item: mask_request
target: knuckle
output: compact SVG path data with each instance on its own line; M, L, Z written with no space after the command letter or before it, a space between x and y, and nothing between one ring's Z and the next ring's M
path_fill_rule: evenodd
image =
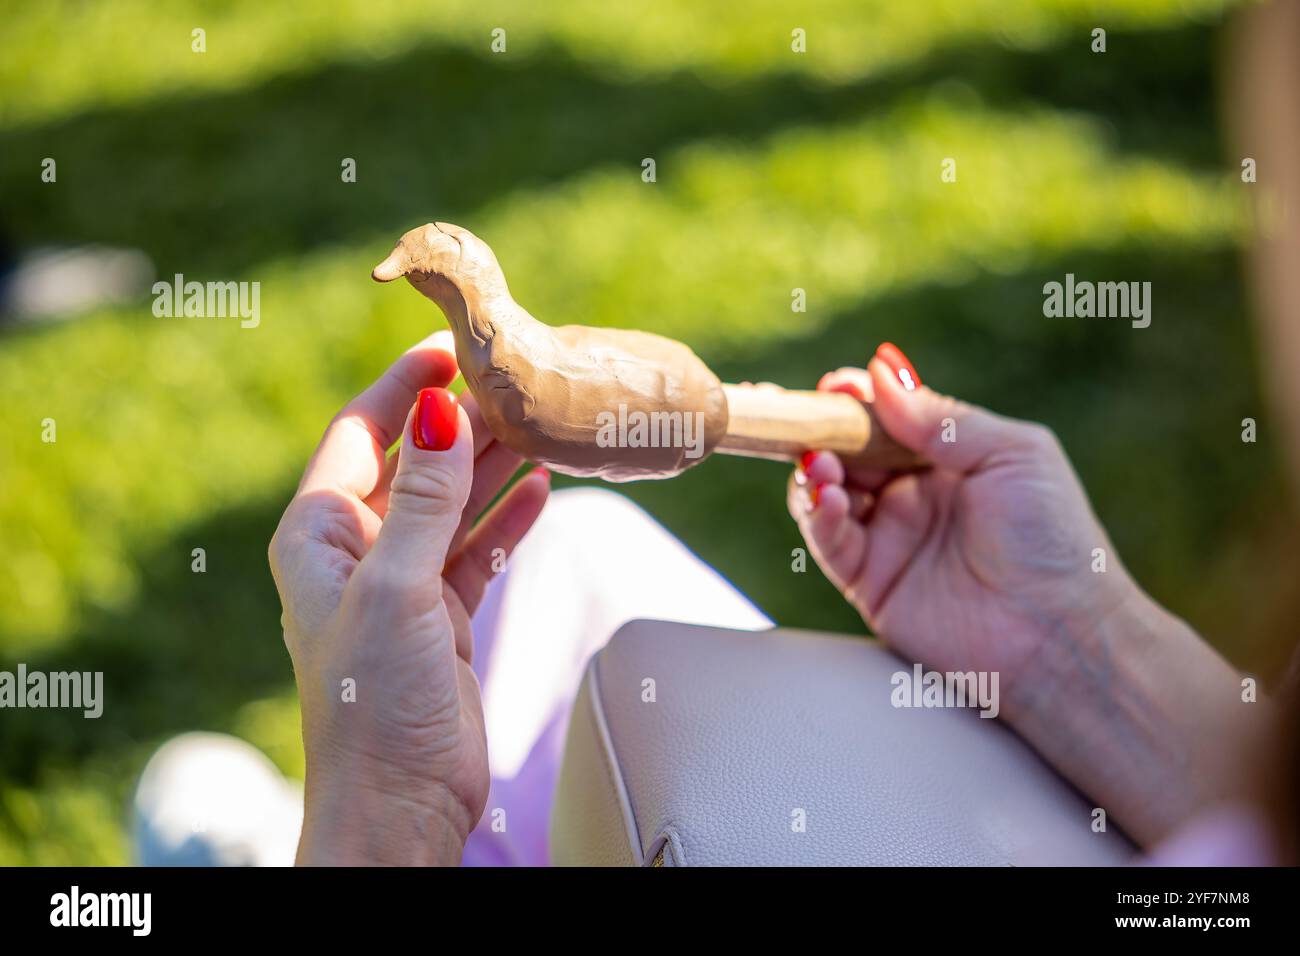
M937 397L936 410L940 418L952 418L956 420L969 417L974 411L973 407L961 400L949 395L939 394Z
M401 469L391 483L389 497L389 510L418 513L434 513L443 511L463 504L467 491L459 477L444 469Z
M1044 452L1059 452L1060 446L1059 440L1054 431L1048 426L1037 422L1024 425L1026 442L1029 446Z
M970 422L976 411L973 407L962 401L947 395L934 393L933 403L927 416L929 425L926 441L926 450L932 455L938 455L946 443L945 432L950 422L956 424L959 436L965 431L964 424Z
M286 529L285 521L283 519L272 536L268 545L268 562L273 574L277 575L286 565L290 559L298 536L291 530Z
M400 605L408 596L420 593L427 585L427 575L412 565L392 562L381 564L363 561L354 573L350 584L363 617L377 609L390 609Z

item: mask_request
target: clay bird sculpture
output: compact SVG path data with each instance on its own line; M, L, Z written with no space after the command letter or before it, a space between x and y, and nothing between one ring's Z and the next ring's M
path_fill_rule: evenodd
M459 226L437 221L407 232L371 276L380 283L403 278L442 309L455 336L457 361L494 437L525 457L564 474L618 481L673 477L714 451L791 461L809 448L824 448L884 467L916 467L916 459L876 427L868 406L845 394L789 391L780 388L724 385L686 344L641 331L571 325L551 327L535 319L513 299L496 256L485 242Z

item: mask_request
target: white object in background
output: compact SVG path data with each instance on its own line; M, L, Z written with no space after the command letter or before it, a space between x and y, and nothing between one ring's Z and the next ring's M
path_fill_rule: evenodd
M65 318L96 308L124 304L147 294L155 274L154 264L146 254L138 250L96 246L38 250L23 258L5 285L0 311L11 314L20 321L35 321Z
M143 772L133 799L134 845L139 866L288 866L293 864L302 823L303 803L301 787L285 778L263 753L241 740L224 734L193 732L173 738L154 753Z

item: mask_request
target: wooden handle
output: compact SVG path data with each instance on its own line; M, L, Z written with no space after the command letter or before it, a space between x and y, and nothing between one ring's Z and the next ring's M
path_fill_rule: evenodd
M894 470L913 470L925 465L916 454L900 445L880 427L870 406L845 393L789 390L772 385L759 386L723 384L728 403L729 419L726 433L714 451L727 454L793 461L809 450L828 450L836 452L846 464Z

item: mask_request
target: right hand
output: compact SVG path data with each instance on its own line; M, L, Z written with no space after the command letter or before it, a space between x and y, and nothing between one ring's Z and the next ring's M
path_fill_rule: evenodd
M494 441L470 395L457 403L445 389L457 371L451 334L441 331L403 355L379 380L342 410L329 427L271 542L270 561L284 609L282 622L301 697L307 777L299 863L455 863L488 798L489 774L480 689L473 669L471 619L494 571L529 529L546 501L550 479L539 469L516 483L478 519L521 463L520 455ZM385 451L400 437L399 452L390 458Z

